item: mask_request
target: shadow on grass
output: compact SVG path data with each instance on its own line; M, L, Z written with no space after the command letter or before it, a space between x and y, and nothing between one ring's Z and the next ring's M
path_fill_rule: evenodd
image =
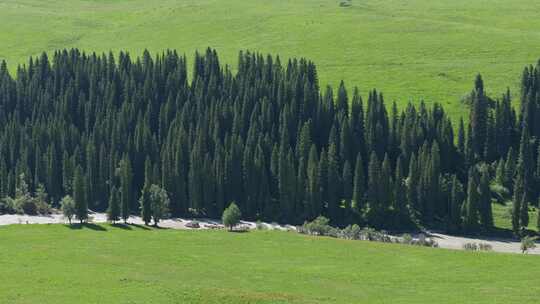
M151 230L151 228L150 227L145 225L135 224L131 223L133 224L130 224L128 225L139 229L146 230Z
M234 230L227 230L227 232L238 233L247 233L251 231L248 229L236 230L232 229Z
M156 227L137 224L131 223L114 223L116 224L111 224L111 228L112 227L125 230L133 230L137 229L146 230L152 230L152 228L156 228ZM157 229L163 229L159 227L158 227Z
M106 231L108 230L104 227L96 224L90 223L82 223L84 224L79 223L75 223L70 225L68 224L65 225L65 226L73 230L79 230L85 228L96 231Z
M117 228L125 230L133 230L133 229L129 224L119 223L113 223L115 224L111 224L111 227Z

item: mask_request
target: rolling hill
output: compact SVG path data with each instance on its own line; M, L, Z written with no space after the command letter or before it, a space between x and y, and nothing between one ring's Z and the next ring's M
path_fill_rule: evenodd
M0 58L8 60L13 71L17 64L26 62L29 56L57 49L77 47L92 51L127 50L139 54L146 48L154 52L169 48L178 49L191 57L195 49L202 50L209 46L218 50L223 60L234 66L239 50L247 49L281 55L282 58L305 57L314 60L318 67L321 84L337 85L342 78L349 86L358 85L363 93L374 87L384 91L388 101L396 100L402 105L410 100L440 101L454 118L467 114L459 100L472 89L474 76L479 72L483 74L489 94L498 96L509 87L517 94L522 67L540 58L540 45L536 42L539 36L537 29L540 22L540 4L526 0L504 1L467 0L445 1L415 0L409 1L351 0L349 6L342 6L338 0L243 0L218 1L214 0L165 0L157 2L138 0L59 0L49 1L27 0L7 0L0 3Z

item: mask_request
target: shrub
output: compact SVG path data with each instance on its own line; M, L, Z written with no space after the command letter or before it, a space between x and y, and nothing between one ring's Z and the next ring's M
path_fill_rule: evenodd
M521 249L522 253L527 253L528 251L528 250L536 248L536 244L535 242L537 239L537 237L534 237L526 236L522 238L521 243Z
M356 224L355 224L347 226L345 229L342 230L341 235L342 238L354 240L359 240L361 237L361 228Z
M311 222L306 222L302 227L302 231L307 234L316 235L328 235L328 234L332 227L329 225L329 221L326 217L320 216Z
M259 219L256 223L256 229L259 230L266 230L267 228L265 224L263 224Z
M409 234L406 234L402 235L402 243L405 244L412 244L413 240L412 236Z
M395 242L400 243L400 238L394 238L385 231L378 231L370 227L361 228L356 224L350 225L343 229L336 228L329 225L329 220L322 216L320 216L311 222L306 222L301 226L297 227L297 232L303 234L327 236L331 237L354 240L358 240L373 241L389 243ZM414 240L409 234L402 235L402 243L421 246L434 247L438 247L438 244L434 240L426 238L425 235L421 234L418 239Z
M484 251L490 251L492 250L492 246L490 244L486 243L479 243L478 248L479 250Z
M18 201L18 209L21 213L31 215L36 215L38 214L37 210L38 210L36 203L33 199L24 197L26 198L19 200Z
M492 250L492 246L490 244L486 243L479 243L469 242L471 243L467 243L463 244L462 248L465 250L470 251L490 251Z
M462 245L462 247L464 250L471 251L477 251L478 249L478 247L476 243L466 243Z

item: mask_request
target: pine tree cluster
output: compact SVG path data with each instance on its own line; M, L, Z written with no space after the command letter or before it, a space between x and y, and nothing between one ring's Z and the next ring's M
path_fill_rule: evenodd
M139 209L138 196L145 184L157 184L168 192L172 216L204 216L218 218L229 203L235 201L246 218L297 224L324 215L337 225L356 223L380 227L402 228L417 224L431 225L442 224L449 230L472 231L493 226L491 183L497 183L506 188L515 200L513 220L516 230L526 225L528 205L537 203L539 194L536 185L540 180L540 144L540 68L527 67L522 78L522 103L519 115L514 112L508 91L498 101L487 97L481 76L477 77L471 97L471 111L467 124L461 119L456 139L451 121L440 104L409 103L401 112L394 103L388 108L381 93L375 90L369 92L365 101L357 88L348 91L342 81L336 91L330 87L320 88L314 63L305 59L292 59L282 64L281 58L240 51L236 73L220 63L216 51L209 49L203 54L196 53L193 70L188 78L186 58L171 50L153 57L147 52L135 59L123 51L118 56L89 54L74 49L55 52L50 60L46 53L17 68L15 77L10 76L5 61L0 66L0 196L14 196L18 177L23 173L32 192L42 183L52 201L58 202L69 193L81 206L100 211L107 210L109 201L119 202L113 211L115 221Z

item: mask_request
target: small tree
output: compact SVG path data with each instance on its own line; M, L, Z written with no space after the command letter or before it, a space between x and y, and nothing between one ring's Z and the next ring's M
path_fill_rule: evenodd
M152 185L150 188L150 203L152 212L152 216L154 221L154 225L157 226L160 220L166 217L169 211L169 206L170 200L167 193L165 189L162 188L157 185Z
M224 210L222 217L223 224L227 227L229 227L229 230L232 231L233 227L237 225L240 221L241 217L241 212L237 205L233 202L229 205L229 207Z
M535 242L537 239L537 237L534 237L526 236L522 238L521 243L521 249L522 253L527 253L529 249L533 249L537 247L536 246Z
M107 219L114 224L115 224L115 222L120 220L120 203L118 191L114 185L111 191L111 192L109 200L109 205L107 211Z
M72 219L74 216L76 212L75 202L71 196L67 195L61 201L61 209L64 217L68 219L70 226L72 222Z

